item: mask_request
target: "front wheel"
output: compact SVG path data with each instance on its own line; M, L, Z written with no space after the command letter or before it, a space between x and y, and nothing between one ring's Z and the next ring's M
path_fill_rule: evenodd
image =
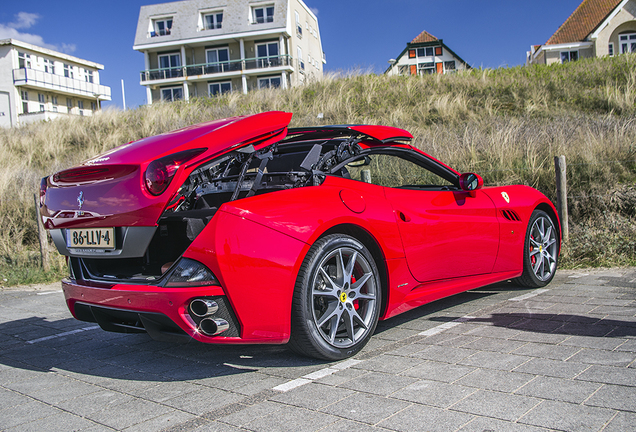
M558 232L552 220L548 214L541 210L535 209L531 216L525 238L523 257L523 272L517 281L524 286L536 288L545 286L552 280L556 272L559 249L558 236Z
M294 292L292 318L292 332L289 346L293 350L303 355L329 360L338 360L353 356L363 348L375 330L379 318L381 298L381 287L376 264L368 249L355 238L339 234L327 235L315 243L308 253L300 269Z

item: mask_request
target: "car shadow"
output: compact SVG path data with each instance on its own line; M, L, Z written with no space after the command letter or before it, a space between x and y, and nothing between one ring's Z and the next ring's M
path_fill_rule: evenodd
M379 321L375 334L380 334L406 323L418 319L455 307L495 295L501 292L530 292L528 288L522 287L511 282L499 282L484 287L460 293L431 302L410 310L384 321ZM428 318L435 321L452 321L458 318L454 316L439 316Z
M145 333L133 334L115 333L103 331L97 325L68 318L51 322L44 318L34 317L0 323L0 376L5 369L1 365L31 371L58 371L64 374L73 373L103 378L143 381L184 381L245 374L252 372L267 370L268 374L283 377L296 377L322 367L327 362L299 356L290 351L283 345L211 345L192 340L183 344L154 341Z

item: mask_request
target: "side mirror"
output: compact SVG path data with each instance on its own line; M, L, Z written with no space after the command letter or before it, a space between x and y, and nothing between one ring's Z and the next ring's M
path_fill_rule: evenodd
M460 175L459 180L460 188L464 191L470 192L475 191L479 189L483 186L483 181L482 177L474 173L465 173Z

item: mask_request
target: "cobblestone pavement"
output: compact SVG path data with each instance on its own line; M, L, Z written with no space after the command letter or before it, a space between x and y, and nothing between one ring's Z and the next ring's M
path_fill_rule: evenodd
M57 284L43 290L0 290L0 430L5 431L207 431L463 431L636 431L636 268L604 271L561 271L547 289L527 290L505 282L432 303L381 323L367 347L351 360L329 363L299 357L280 346L221 347L194 343L179 345L156 342L145 335L126 335L104 332L93 324L72 320Z

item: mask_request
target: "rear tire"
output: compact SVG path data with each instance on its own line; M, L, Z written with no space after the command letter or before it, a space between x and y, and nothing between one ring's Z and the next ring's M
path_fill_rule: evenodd
M526 287L537 288L545 286L553 279L557 268L559 249L558 232L552 220L548 214L541 210L535 209L530 218L525 238L523 256L523 273L517 280L518 283Z
M289 347L294 351L302 355L328 360L338 360L350 357L358 353L366 344L374 332L379 318L381 299L381 286L378 269L370 252L361 242L352 237L340 234L332 234L324 237L316 242L309 251L300 269L295 288L292 309L292 329Z

